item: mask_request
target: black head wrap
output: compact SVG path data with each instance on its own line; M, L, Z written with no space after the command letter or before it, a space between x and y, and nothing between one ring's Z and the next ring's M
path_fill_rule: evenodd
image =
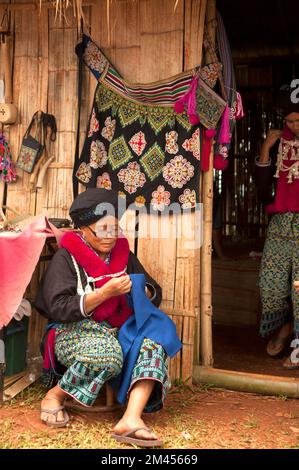
M75 227L87 226L96 222L107 215L111 215L117 218L121 217L125 210L125 201L123 198L119 197L116 191L99 188L89 188L84 192L79 194L72 203L69 213Z
M295 101L294 97L295 95L294 88L292 88L289 84L285 84L280 87L280 88L277 94L276 101L276 106L281 109L282 109L284 117L294 112L299 113L299 103L293 102Z

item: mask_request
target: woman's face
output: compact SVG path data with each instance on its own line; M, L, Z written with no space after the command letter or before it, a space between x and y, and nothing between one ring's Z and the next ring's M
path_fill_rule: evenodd
M112 216L107 215L95 223L85 227L81 227L81 231L86 241L99 253L108 254L114 247L120 231L118 220Z
M288 128L299 138L299 113L295 112L292 112L285 117L285 121Z

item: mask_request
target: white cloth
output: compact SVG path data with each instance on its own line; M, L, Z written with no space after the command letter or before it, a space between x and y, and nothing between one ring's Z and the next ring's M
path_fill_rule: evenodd
M32 309L30 302L27 299L23 298L17 310L14 315L14 318L18 321L20 321L24 316L24 315L29 317L31 315Z

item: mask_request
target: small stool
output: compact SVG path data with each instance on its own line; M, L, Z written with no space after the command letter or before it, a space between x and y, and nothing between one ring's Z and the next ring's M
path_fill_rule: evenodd
M115 402L114 396L114 392L111 386L106 382L105 387L106 396L105 399L106 405L99 405L95 404L87 407L78 403L76 400L66 400L64 405L67 410L74 411L78 411L86 413L86 412L90 413L103 412L108 412L115 411L123 406Z

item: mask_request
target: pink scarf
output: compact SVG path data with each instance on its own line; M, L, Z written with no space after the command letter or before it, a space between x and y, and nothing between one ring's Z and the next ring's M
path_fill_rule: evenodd
M111 252L110 262L108 266L92 249L86 245L79 235L73 232L68 232L61 238L61 247L65 248L75 259L80 266L87 272L88 276L95 278L102 276L108 276L103 279L95 281L96 288L100 288L108 282L112 278L111 275L124 271L127 265L129 256L129 245L126 237L118 238L115 246ZM133 312L128 306L125 295L112 297L104 302L95 309L92 318L99 322L106 320L111 326L120 328L122 324L126 321Z

